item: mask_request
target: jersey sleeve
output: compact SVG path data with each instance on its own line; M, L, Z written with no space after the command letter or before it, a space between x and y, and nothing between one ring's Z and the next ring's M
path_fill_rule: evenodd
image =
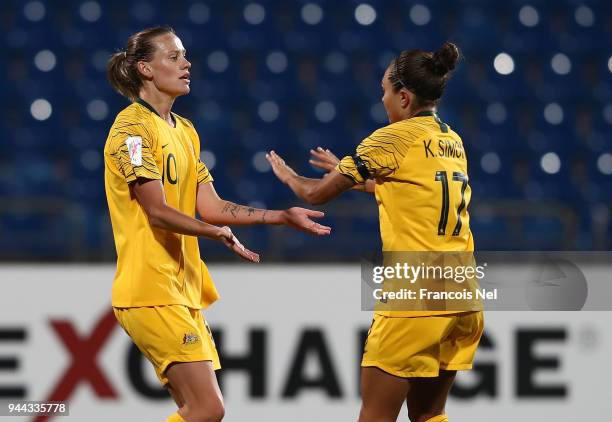
M160 170L157 165L155 157L156 144L156 140L150 129L142 122L132 122L127 119L119 119L114 125L112 131L109 153L119 171L123 176L128 184L140 178L157 180L162 178Z
M393 129L388 126L377 130L367 137L357 146L356 153L352 156L346 156L337 165L336 170L340 173L350 178L357 183L363 183L367 179L374 179L383 178L392 175L400 166L412 142L412 137L404 133L400 133L397 129Z
M213 181L214 180L210 172L206 166L201 160L198 156L197 163L197 171L198 185L208 183Z
M186 118L182 118L188 130L189 135L192 141L193 149L195 155L196 163L197 177L197 181L198 185L213 182L214 178L205 164L201 161L200 154L200 139L194 126L192 122Z

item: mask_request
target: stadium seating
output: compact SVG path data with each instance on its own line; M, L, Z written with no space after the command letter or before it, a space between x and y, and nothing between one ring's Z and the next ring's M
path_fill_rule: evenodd
M478 249L562 249L587 250L612 248L612 56L612 1L531 1L408 1L188 1L182 5L159 1L11 1L0 3L0 72L3 81L0 123L0 259L105 260L115 256L104 192L102 148L115 115L128 103L106 83L105 68L108 55L122 47L130 34L145 27L169 23L183 40L192 64L192 94L176 101L175 111L193 121L202 139L203 157L214 175L216 189L226 199L274 209L300 203L273 177L262 153L276 149L297 171L313 176L321 174L307 164L309 149L321 145L340 155L349 154L363 137L387 122L381 103L380 79L391 58L404 48L436 49L447 38L457 43L464 55L440 106L440 117L463 137L468 156L472 190L472 225ZM379 248L376 206L372 198L353 192L337 204L324 207L334 228L332 239L312 238L280 227L239 229L243 242L262 253L264 260L357 260L362 252ZM203 255L213 260L231 257L221 246L203 240Z

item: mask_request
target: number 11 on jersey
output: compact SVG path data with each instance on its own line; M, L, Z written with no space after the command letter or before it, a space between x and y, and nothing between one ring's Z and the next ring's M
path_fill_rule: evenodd
M449 184L446 170L436 171L435 180L440 181L442 185L442 205L439 223L438 226L438 235L442 236L446 234L446 227L448 222L449 208ZM462 226L461 213L464 209L466 205L464 195L468 183L468 179L466 175L460 172L453 172L453 181L457 182L461 182L461 201L457 209L457 222L452 233L453 236L458 236Z

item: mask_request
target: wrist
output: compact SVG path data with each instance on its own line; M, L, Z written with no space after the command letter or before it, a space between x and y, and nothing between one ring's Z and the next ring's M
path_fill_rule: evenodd
M215 226L214 225L211 227L214 227L213 234L214 239L221 241L226 237L225 234L223 227Z
M294 174L288 173L283 182L284 184L289 186L291 181L291 179L295 178L298 175Z
M266 219L269 224L278 225L285 225L288 219L287 216L287 211L285 210L275 210L273 211L269 211L267 219Z

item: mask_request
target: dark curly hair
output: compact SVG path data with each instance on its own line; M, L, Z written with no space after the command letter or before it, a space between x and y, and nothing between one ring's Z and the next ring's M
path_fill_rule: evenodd
M419 106L436 105L443 93L447 82L460 57L460 52L456 45L447 41L437 52L431 52L415 49L402 51L398 57L391 62L390 67L389 79L395 92L404 87L416 95Z

